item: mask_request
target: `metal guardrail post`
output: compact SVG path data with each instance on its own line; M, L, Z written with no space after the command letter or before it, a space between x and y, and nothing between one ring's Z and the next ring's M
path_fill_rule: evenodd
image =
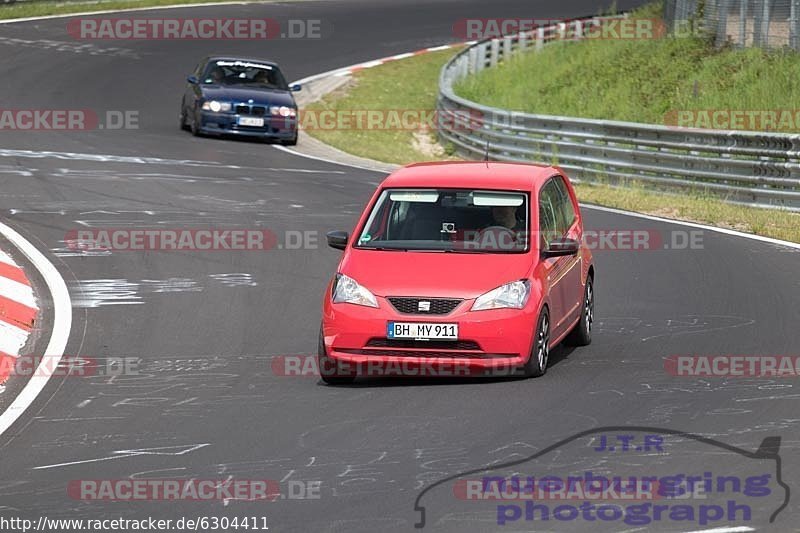
M718 46L724 44L728 39L727 24L728 26L728 12L729 14L731 0L721 0L719 6L719 12L716 33L716 43Z
M583 26L582 21L578 20L574 20L574 27L573 34L572 38L575 40L581 40L583 37Z
M486 67L487 51L487 43L479 43L477 46L477 57L476 72L481 71Z
M503 61L507 60L512 55L513 36L505 36L503 39Z
M518 34L518 49L519 51L523 51L527 48L528 44L528 33L526 32L522 32Z
M746 38L747 16L747 0L740 0L739 23L739 42L742 47L746 47Z
M762 46L761 36L762 38L762 21L764 0L754 0L753 13L754 16L753 21L753 37L752 42L753 46Z
M490 59L489 64L492 68L498 64L499 51L499 47L500 43L499 39L492 39L490 43Z
M545 35L544 31L544 27L539 27L536 31L536 43L535 47L537 51L543 49Z
M478 49L475 47L469 47L468 66L468 74L473 74L478 72Z
M762 0L763 6L761 21L761 36L760 40L761 46L765 47L769 46L769 39L770 19L771 15L770 10L770 0Z

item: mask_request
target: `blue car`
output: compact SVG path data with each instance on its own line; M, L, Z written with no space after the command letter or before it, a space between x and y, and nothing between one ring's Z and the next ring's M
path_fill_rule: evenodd
M276 63L262 60L222 57L206 57L198 65L194 72L186 78L188 83L182 99L180 125L183 130L188 129L195 135L227 135L251 137L278 142L285 145L296 145L298 136L298 110L292 92L301 90L299 85L289 86Z

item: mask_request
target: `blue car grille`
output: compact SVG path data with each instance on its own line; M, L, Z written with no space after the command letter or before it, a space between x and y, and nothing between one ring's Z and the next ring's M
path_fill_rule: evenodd
M253 106L244 104L240 104L235 106L235 113L242 115L250 115L260 117L266 115L266 108L263 106Z

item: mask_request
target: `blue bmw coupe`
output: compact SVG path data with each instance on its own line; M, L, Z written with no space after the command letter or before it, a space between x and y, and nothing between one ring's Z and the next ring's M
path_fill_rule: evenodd
M193 73L187 77L187 84L182 100L180 119L180 128L189 130L195 135L227 135L253 137L288 145L296 145L298 136L298 125L297 108L292 92L301 90L299 85L289 86L276 63L261 60L224 57L205 57L198 65Z

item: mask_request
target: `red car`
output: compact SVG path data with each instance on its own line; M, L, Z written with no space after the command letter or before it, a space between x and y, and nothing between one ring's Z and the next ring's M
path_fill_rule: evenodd
M445 376L450 375L497 375L509 371L535 377L546 373L549 350L564 339L578 346L591 343L594 306L592 252L584 245L582 218L573 187L563 171L557 167L488 162L419 163L399 169L382 182L362 214L352 237L343 231L328 232L327 241L332 248L344 250L337 273L325 293L319 345L319 369L323 381L333 384L351 383L359 375Z

